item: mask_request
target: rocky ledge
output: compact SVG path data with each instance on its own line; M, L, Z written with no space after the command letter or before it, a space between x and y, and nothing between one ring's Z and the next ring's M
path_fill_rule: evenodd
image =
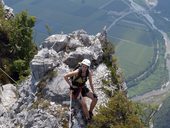
M30 63L32 74L24 81L16 86L10 84L2 86L0 90L0 128L14 128L18 127L23 128L57 128L68 127L69 119L69 87L63 78L64 74L69 71L79 62L86 57L92 61L92 65L91 70L93 70L93 82L96 92L98 96L98 103L96 107L107 102L108 98L104 90L114 91L118 85L111 85L110 83L106 86L104 86L102 80L111 81L111 77L110 72L106 65L103 62L103 53L102 46L107 40L107 34L105 30L95 35L89 35L83 30L78 30L68 34L59 34L53 35L44 40L44 41L40 47L38 54L36 55ZM75 115L75 122L73 127L77 127L78 124L76 122L82 120L82 114L79 107L77 107L77 115ZM123 79L119 86L123 87L122 89L126 90L126 85ZM117 69L117 76L121 73L121 69Z

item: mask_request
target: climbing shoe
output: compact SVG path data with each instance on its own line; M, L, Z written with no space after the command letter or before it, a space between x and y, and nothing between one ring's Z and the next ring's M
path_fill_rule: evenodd
M91 120L93 116L93 113L90 111L89 112L89 116Z
M86 125L90 123L91 121L91 119L89 118L87 119L85 119L85 123Z

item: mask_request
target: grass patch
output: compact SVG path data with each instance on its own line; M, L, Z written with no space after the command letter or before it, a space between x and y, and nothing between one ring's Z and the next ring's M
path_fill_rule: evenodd
M110 29L109 36L110 37L114 40L115 38L116 42L116 55L118 59L118 63L122 69L124 73L126 79L127 79L132 76L136 76L139 73L143 71L151 64L154 53L154 48L153 43L154 45L153 36L154 36L147 26L141 22L140 23L134 20L129 20L127 16L126 19L127 20L122 20Z

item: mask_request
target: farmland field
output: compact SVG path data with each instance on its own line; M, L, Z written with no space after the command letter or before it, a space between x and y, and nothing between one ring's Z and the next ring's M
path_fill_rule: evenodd
M147 47L147 46L135 43L127 42L122 42L124 41L120 42L119 42L116 48L116 54L118 58L118 62L120 66L123 70L123 73L124 71L126 77L134 75L136 75L136 73L143 71L151 62L153 54L153 48L151 47Z

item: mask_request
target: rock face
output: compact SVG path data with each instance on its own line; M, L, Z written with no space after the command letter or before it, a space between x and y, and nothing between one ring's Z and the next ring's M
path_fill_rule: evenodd
M10 19L14 17L13 9L10 7L6 5L5 4L3 0L0 0L0 6L1 4L4 9L5 15L6 20L7 19Z
M11 91L13 91L13 94L18 94L18 96L11 95L12 97L8 103L7 109L1 106L0 117L0 127L5 128L9 127L14 128L18 127L27 128L57 128L68 127L69 113L69 87L65 81L63 77L65 73L69 71L79 62L86 58L90 59L92 62L93 78L93 82L95 90L98 95L98 103L96 107L107 102L108 98L103 90L104 86L102 80L111 81L111 77L110 72L107 67L102 61L103 54L102 47L102 43L105 43L106 39L107 39L105 31L99 33L95 36L93 35L89 35L83 30L77 30L67 35L63 34L59 35L60 34L53 35L47 38L43 43L37 55L33 59L30 63L32 74L28 79L17 86L17 89L11 86ZM75 121L73 127L74 128L78 127L77 121L82 121L80 109L77 107L78 114L75 117ZM107 89L111 90L115 90L116 85L107 85ZM1 88L1 104L3 99L2 96L3 91ZM122 85L126 84L122 80ZM117 73L121 72L118 69ZM88 99L88 106L90 103ZM2 87L5 88L5 86Z
M81 30L77 30L68 35L58 35L60 34L53 35L47 38L42 44L41 49L37 55L35 56L30 65L32 70L33 76L35 80L39 80L48 70L54 68L55 66L59 66L63 63L71 68L75 67L76 66L78 62L82 61L85 57L89 59L96 64L100 64L102 61L103 52L101 43L100 36L98 36L88 35L85 31Z
M10 106L11 108L16 101L18 96L17 95L17 91L16 87L11 84L5 84L7 85L3 85L0 90L0 101L2 104L1 103L2 106L0 108L3 109L8 109L6 110L10 109ZM0 112L2 112L1 110Z

